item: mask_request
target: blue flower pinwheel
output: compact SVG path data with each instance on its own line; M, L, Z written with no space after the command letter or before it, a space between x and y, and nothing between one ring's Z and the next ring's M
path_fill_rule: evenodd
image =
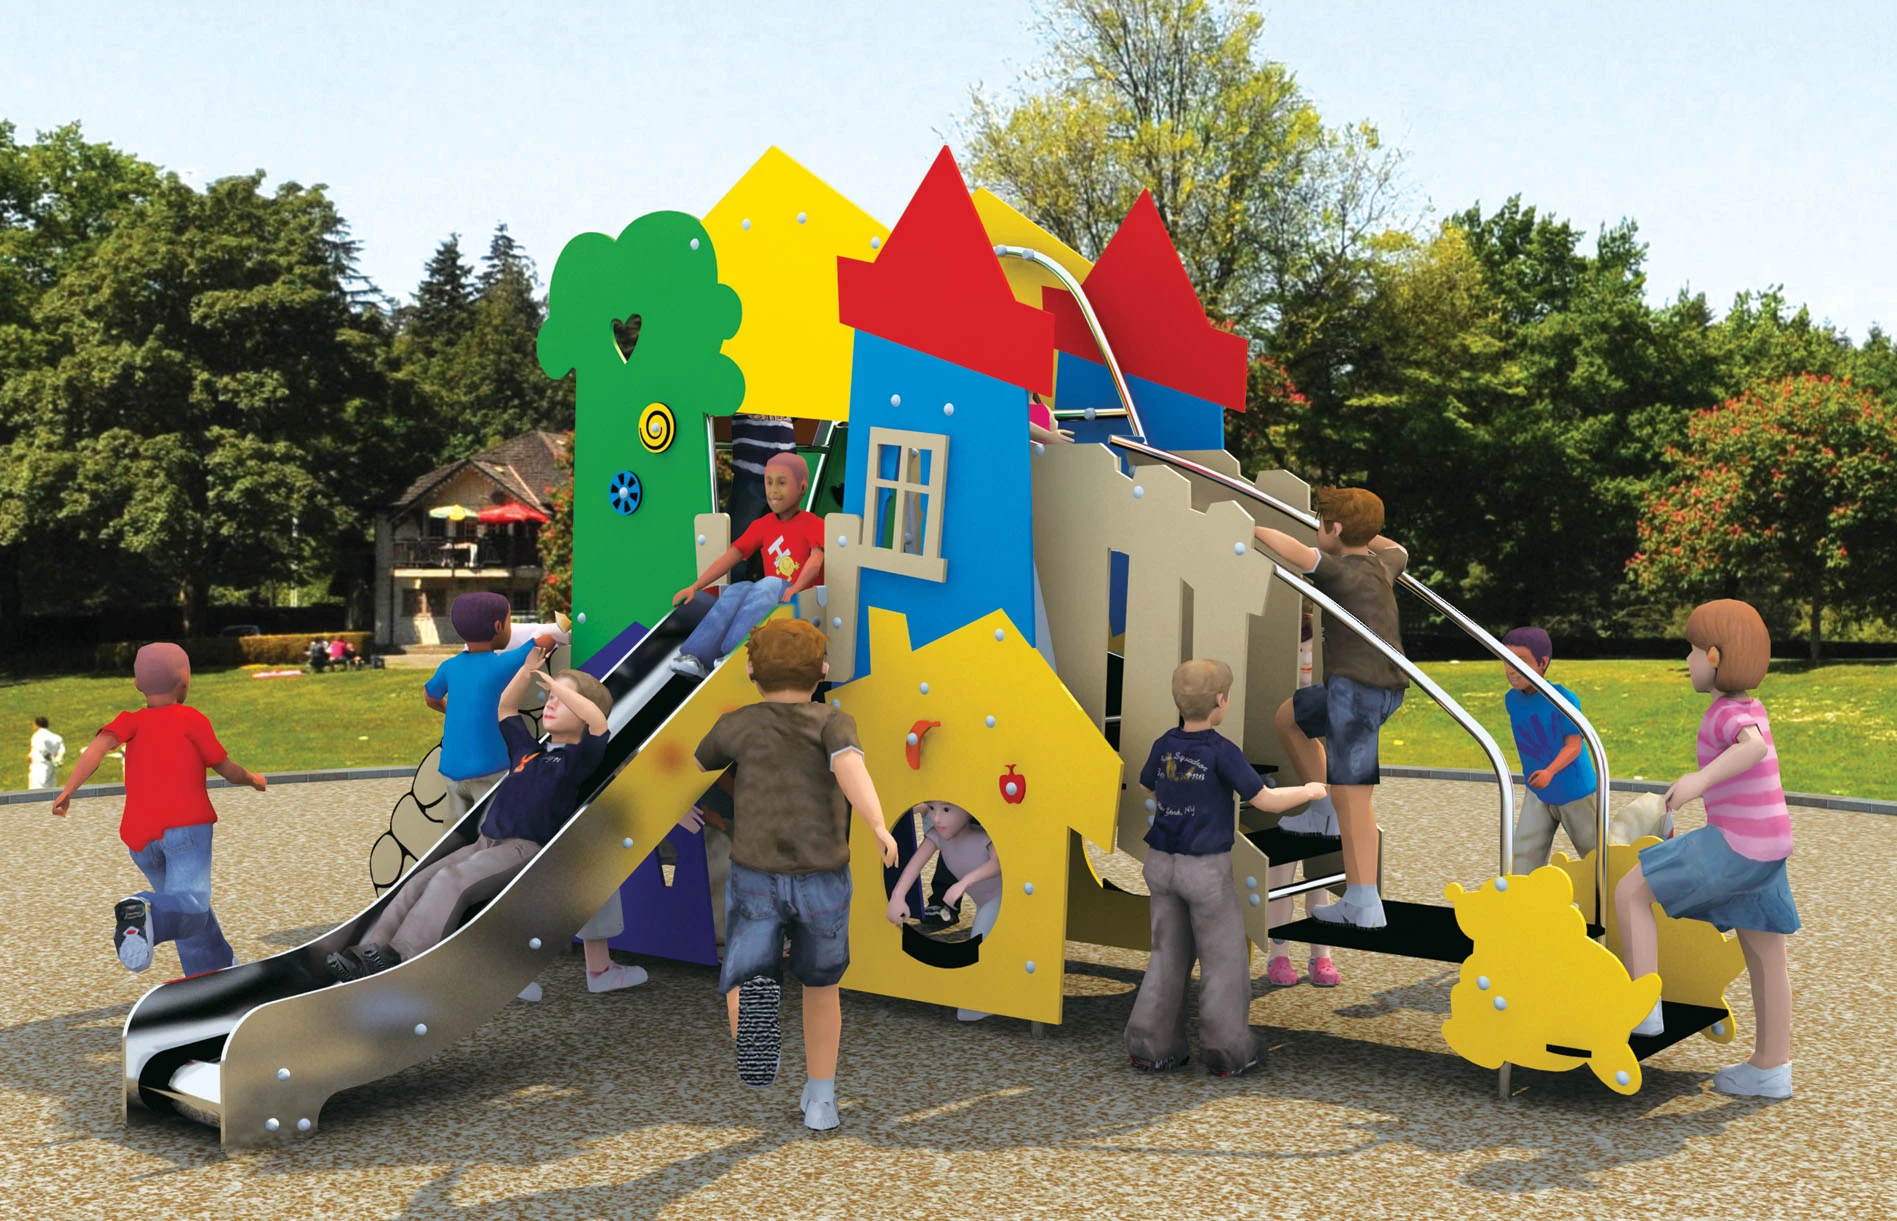
M611 504L615 511L622 515L630 515L639 509L642 498L642 490L640 481L635 473L628 470L619 472L612 480L609 496Z

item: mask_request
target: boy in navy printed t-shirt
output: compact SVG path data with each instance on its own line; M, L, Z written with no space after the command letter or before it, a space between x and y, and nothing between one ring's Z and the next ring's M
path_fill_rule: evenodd
M1257 1064L1257 1044L1249 1025L1250 955L1230 859L1238 822L1234 797L1266 812L1280 812L1326 796L1326 786L1318 782L1285 789L1268 789L1236 745L1217 731L1225 715L1234 674L1223 661L1191 660L1176 668L1172 680L1173 697L1185 724L1157 739L1139 778L1153 795L1144 874L1150 893L1152 955L1124 1036L1130 1061L1136 1067L1151 1072L1178 1067L1188 1062L1184 1000L1194 959L1201 961L1200 1026L1203 1052L1209 1073L1233 1077Z

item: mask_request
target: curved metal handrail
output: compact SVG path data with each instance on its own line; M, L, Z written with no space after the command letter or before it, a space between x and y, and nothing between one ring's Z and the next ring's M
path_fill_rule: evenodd
M1511 772L1498 744L1483 725L1469 714L1418 667L1330 597L1274 561L1273 574L1324 610L1326 614L1367 642L1435 700L1484 750L1497 777L1500 803L1500 874L1506 875L1512 866L1514 817Z
M1595 924L1603 928L1607 883L1605 848L1608 842L1610 777L1605 749L1594 727L1576 706L1560 695L1544 677L1528 667L1506 646L1415 576L1407 572L1400 574L1399 583L1438 611L1507 666L1523 676L1534 689L1548 699L1580 729L1597 772L1597 828ZM1249 483L1132 438L1112 437L1108 444L1132 454L1145 457L1210 481L1251 500L1266 505L1312 529L1320 527L1317 517L1274 497ZM1513 862L1505 859L1502 873L1507 873Z
M1032 263L1059 280L1076 301L1113 381L1116 390L1136 435L1144 439L1147 435L1135 404L1095 313L1081 285L1066 268L1050 257L1030 248L997 244L993 249L997 257L1012 257Z

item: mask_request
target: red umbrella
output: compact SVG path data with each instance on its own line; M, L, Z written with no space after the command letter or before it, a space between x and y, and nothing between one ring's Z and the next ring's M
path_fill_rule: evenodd
M477 515L478 521L485 523L516 522L532 522L545 523L551 520L547 514L517 502L509 502L504 504L481 509Z

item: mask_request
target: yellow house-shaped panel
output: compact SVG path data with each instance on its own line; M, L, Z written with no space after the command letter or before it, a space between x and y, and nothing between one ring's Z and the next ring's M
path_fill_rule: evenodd
M869 612L871 674L832 691L842 708L856 719L869 770L890 826L922 801L946 801L967 809L992 839L1004 882L998 922L966 966L929 966L903 948L905 930L887 920L888 891L874 838L860 820L852 819L852 864L855 888L851 919L851 965L841 984L855 990L1045 1022L1060 1022L1069 881L1070 832L1111 843L1121 772L1120 759L1057 677L1004 613L998 611L913 651L905 616L873 607ZM911 767L908 736L917 735L917 766Z
M853 330L839 322L837 256L873 260L890 231L783 151L772 146L706 215L704 224L716 250L720 279L738 292L742 308L741 328L721 349L743 370L747 390L740 412L844 421L848 415Z

